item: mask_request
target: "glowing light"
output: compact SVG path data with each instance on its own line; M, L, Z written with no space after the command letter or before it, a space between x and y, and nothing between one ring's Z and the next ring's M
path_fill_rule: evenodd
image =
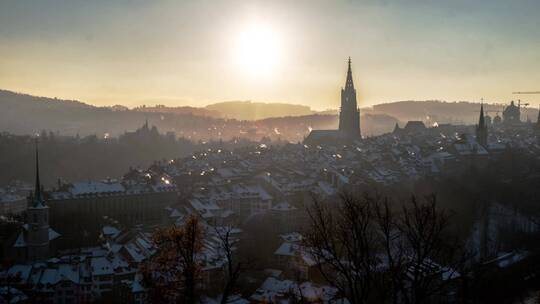
M241 70L253 75L261 75L270 74L276 67L281 59L282 45L281 40L277 32L268 25L259 22L255 22L242 29L235 42L233 53L235 62Z

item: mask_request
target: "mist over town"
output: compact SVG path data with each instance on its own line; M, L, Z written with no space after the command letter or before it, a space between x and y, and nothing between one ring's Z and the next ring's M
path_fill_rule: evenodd
M539 4L534 1L418 1L402 2L249 1L161 1L69 2L49 0L38 2L0 2L0 303L196 303L200 304L299 303L341 304L388 303L540 303L540 117Z

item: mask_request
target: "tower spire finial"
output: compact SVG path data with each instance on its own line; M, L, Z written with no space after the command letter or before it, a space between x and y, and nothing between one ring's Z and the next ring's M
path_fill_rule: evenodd
M345 89L354 89L354 85L352 77L352 69L351 65L352 61L351 62L351 58L349 55L348 60L348 67L347 76L346 80Z

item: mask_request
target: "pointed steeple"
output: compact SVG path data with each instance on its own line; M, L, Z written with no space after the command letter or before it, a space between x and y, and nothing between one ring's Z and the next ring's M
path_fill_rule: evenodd
M35 143L35 160L36 170L34 195L33 200L34 198L33 203L34 207L41 206L43 205L42 188L42 186L40 182L39 163L39 156L38 141L36 138Z
M476 128L476 138L479 144L483 146L483 147L487 147L488 131L488 129L485 120L483 105L483 99L482 99L480 112L478 124Z
M348 68L346 82L345 86L345 90L350 89L354 89L354 85L352 75L351 59L349 56L348 61Z
M485 120L483 106L483 101L482 99L481 107L480 111L479 122L478 124L479 128L484 128L485 126Z

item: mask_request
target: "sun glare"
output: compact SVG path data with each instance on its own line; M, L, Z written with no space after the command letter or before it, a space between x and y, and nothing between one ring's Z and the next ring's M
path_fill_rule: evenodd
M272 73L276 68L279 63L281 55L281 43L280 38L277 32L269 26L264 24L251 24L240 31L239 35L236 39L234 49L234 59L236 64L242 71L252 75L267 75Z

